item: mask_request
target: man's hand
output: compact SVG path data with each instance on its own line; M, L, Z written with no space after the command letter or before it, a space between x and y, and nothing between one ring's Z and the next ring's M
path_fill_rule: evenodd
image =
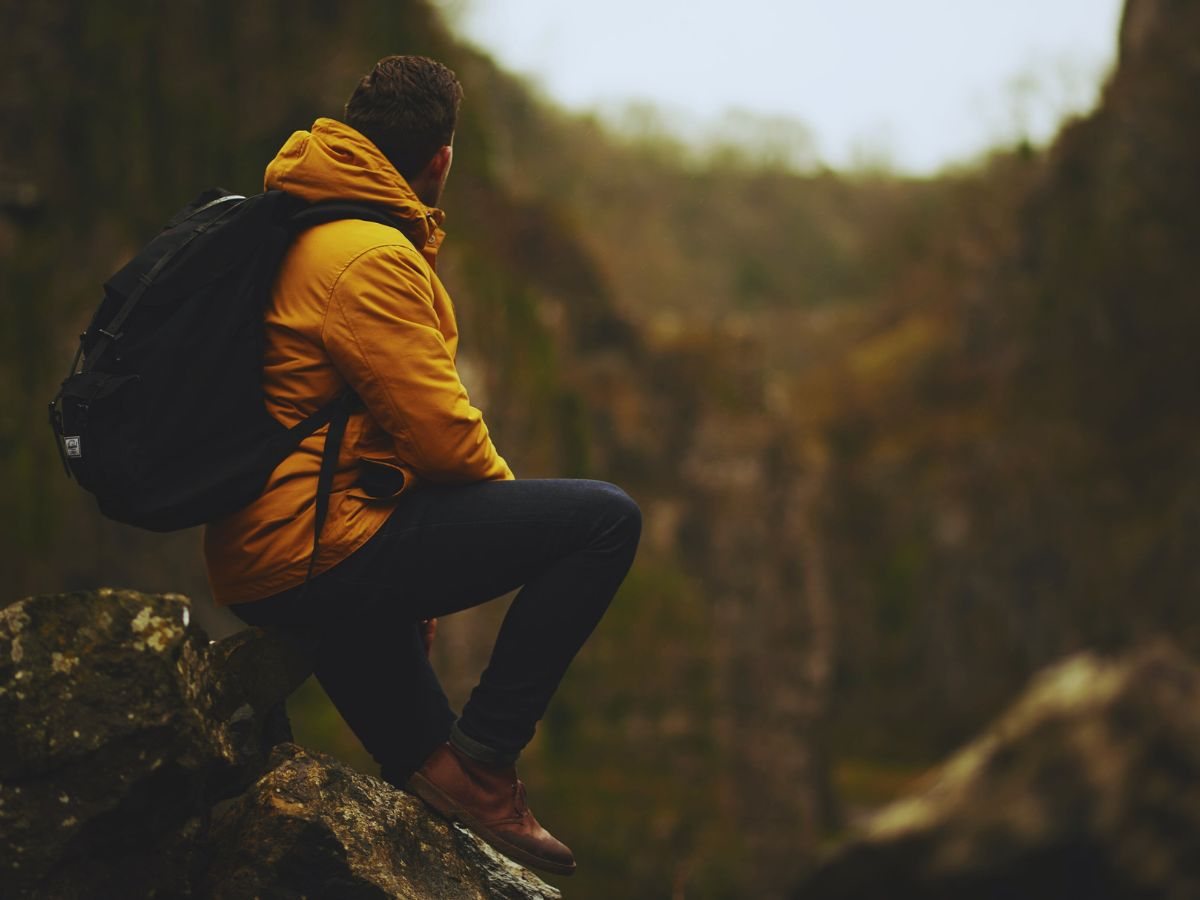
M436 634L438 621L436 617L423 620L418 624L427 657L431 652L433 641Z

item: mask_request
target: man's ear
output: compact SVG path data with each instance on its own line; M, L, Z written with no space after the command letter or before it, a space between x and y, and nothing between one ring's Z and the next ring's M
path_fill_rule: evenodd
M444 145L436 152L427 165L426 171L430 180L438 184L443 184L449 172L452 163L453 153L453 145Z
M439 203L446 180L449 173L453 155L452 147L448 144L439 148L417 175L408 183L416 195L426 206L436 207Z

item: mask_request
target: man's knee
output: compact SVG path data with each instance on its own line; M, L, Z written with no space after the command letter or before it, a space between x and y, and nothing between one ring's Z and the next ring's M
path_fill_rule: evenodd
M621 488L609 482L593 482L594 488L601 500L603 533L607 535L618 536L625 542L636 545L640 537L642 522L642 515L639 505Z

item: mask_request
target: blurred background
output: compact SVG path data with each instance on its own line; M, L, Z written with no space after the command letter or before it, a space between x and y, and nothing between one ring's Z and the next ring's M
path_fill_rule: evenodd
M1200 5L1183 0L1021 3L1001 22L980 3L847 3L848 23L816 4L741 3L735 24L698 4L544 10L532 3L282 0L0 3L0 74L0 557L10 597L106 585L186 592L214 638L238 626L209 602L197 532L155 536L110 525L63 474L44 415L105 280L175 210L211 184L251 193L286 135L340 109L357 78L386 53L423 53L450 64L465 85L441 272L460 310L462 375L517 474L598 476L625 485L647 515L643 547L627 585L568 676L522 766L539 815L582 859L572 898L782 896L823 848L987 722L1043 665L1077 648L1113 651L1160 632L1200 652L1200 422L1197 418L1200 253ZM462 700L485 662L504 603L443 621L435 658L453 699ZM313 682L290 702L298 741L374 770ZM589 83L583 62L614 79Z

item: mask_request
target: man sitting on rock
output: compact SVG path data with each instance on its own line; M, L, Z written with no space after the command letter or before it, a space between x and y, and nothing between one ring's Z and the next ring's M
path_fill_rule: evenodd
M397 220L399 229L369 221L341 220L314 227L298 236L280 270L265 315L264 387L270 412L285 426L297 423L349 388L362 403L347 422L311 579L315 502L325 429L308 439L276 469L258 501L207 528L205 550L215 598L249 624L288 627L317 645L316 677L391 783L413 791L441 814L461 821L502 852L529 866L567 875L576 867L572 852L537 824L514 768L566 669L605 611L634 558L641 525L639 509L619 487L587 480L516 480L464 389L455 366L458 333L450 298L434 270L444 215L437 207L450 170L461 87L450 69L426 58L392 55L362 79L346 105L344 122L325 118L290 137L266 170L266 185L312 202L338 199L375 204ZM478 605L519 587L486 667L459 718L452 711L426 655L437 617Z

